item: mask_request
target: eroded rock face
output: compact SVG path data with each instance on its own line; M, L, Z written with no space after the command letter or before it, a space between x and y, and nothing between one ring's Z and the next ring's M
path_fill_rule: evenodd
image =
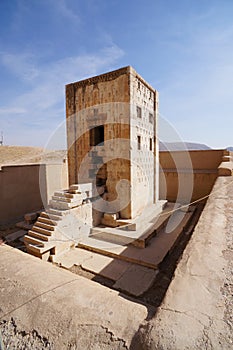
M48 339L39 334L36 330L32 330L32 331L28 333L18 327L13 317L9 320L4 320L0 321L0 329L2 338L2 342L5 349L18 350L20 349L27 350L35 349L33 350L51 350L55 349L54 345L48 341Z
M95 325L79 325L77 328L76 336L68 342L66 347L62 349L73 350L83 349L104 350L122 350L127 349L127 347L124 340L120 339L114 338L113 334L106 328ZM17 350L53 350L57 349L57 343L56 345L45 337L39 334L35 329L30 332L26 332L20 329L13 317L9 320L4 320L0 321L0 329L2 337L2 342L4 349Z

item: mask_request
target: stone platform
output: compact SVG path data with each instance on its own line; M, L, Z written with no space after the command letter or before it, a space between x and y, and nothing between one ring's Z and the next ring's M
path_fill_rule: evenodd
M173 212L174 208L174 204L168 204L161 214L148 218L148 224L142 222L138 225L138 229L133 232L134 238L130 236L131 232L125 231L118 228L112 229L97 228L93 230L95 234L80 241L78 247L67 253L62 256L54 257L53 261L68 269L75 265L80 266L83 270L91 272L95 275L99 275L114 281L113 288L127 293L131 295L138 296L148 290L153 283L159 270L159 265L174 246L181 233L188 229L193 217L195 210L195 206L191 206L187 211L177 210ZM145 247L134 245L133 242L143 242ZM116 237L113 236L116 231Z
M145 248L152 237L156 235L167 223L170 217L173 210L179 206L172 203L167 203L167 201L161 200L156 204L152 205L148 208L146 208L142 214L134 219L126 220L121 220L119 221L125 225L118 227L114 228L103 225L96 227L91 230L91 237L99 240L106 241L112 243L116 243L122 245L126 245L131 244L140 248Z

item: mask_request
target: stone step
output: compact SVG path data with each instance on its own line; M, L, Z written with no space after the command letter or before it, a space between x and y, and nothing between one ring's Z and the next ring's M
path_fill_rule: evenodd
M40 218L44 218L49 220L53 220L59 222L62 218L62 216L58 215L51 214L49 213L44 212L42 213L41 214Z
M35 246L42 247L44 247L44 243L46 242L39 240L41 239L34 238L28 235L25 235L24 238L24 242L27 243L31 244Z
M172 249L181 233L187 228L192 218L193 212L184 213L179 211L174 213L168 223L156 236L152 238L149 245L145 248L141 249L132 245L127 246L99 240L95 238L89 237L84 239L79 242L78 247L84 249L91 251L114 258L134 263L143 266L155 269L157 269L158 266L163 260L169 251Z
M154 264L148 263L145 261L140 261L138 251L142 251L135 247L131 247L135 250L133 251L132 252L132 248L130 252L123 254L123 252L129 249L128 247L123 245L111 243L112 242L101 241L97 239L91 238L86 238L86 239L79 242L78 244L78 248L83 249L113 258L140 265L152 268L158 268Z
M135 239L129 235L123 235L115 233L116 232L112 233L104 231L97 227L97 228L92 229L91 232L90 237L97 239L102 241L125 246L132 244Z
M28 235L31 237L33 237L43 241L48 241L52 238L50 237L52 236L44 235L33 230L29 230Z
M69 192L73 190L74 190L78 191L77 190L81 192L92 191L92 184L90 183L85 183L83 184L74 184L70 186L69 191Z
M37 221L38 224L38 222L48 225L52 225L56 226L58 223L57 221L48 219L48 218L43 217L39 217Z
M65 193L64 197L65 195L65 198L72 198L70 199L75 198L75 194L73 193ZM76 194L80 194L82 193L78 193ZM84 193L85 196L84 197L87 195L85 194ZM56 194L55 193L55 195L56 195Z
M35 225L34 226L40 227L47 230L52 231L54 231L56 227L56 226L52 224L48 224L40 221L38 220L37 220Z
M36 225L38 224L37 223L33 226L32 230L44 235L49 236L51 236L53 232L53 231L48 230L40 227Z
M83 198L82 194L78 194L71 198L68 198L64 196L64 197L54 195L53 197L52 195L52 200L56 201L61 202L71 203L77 201L81 201Z
M56 209L64 210L68 210L81 205L83 201L83 198L82 200L76 201L72 203L71 203L64 201L50 200L50 202L49 203L52 208L58 210Z
M73 189L74 190L70 189L69 190L69 194L72 195L78 194L82 194L83 193L79 191L81 190L77 190Z
M62 190L60 191L55 191L54 194L55 196L64 197L68 192L68 190Z
M53 243L47 242L49 243L45 242L43 247L36 246L30 243L27 243L26 241L26 247L28 252L33 252L37 254L36 256L40 257L41 259L41 255L42 255L47 252L49 251L55 247L55 244Z
M67 210L61 210L52 208L48 208L46 211L46 213L58 216L63 216L68 214Z
M144 248L149 244L150 240L154 237L165 227L168 222L168 221L172 214L172 211L169 211L167 214L164 210L164 212L162 212L158 219L153 226L148 229L143 235L132 242L132 244L138 247L143 248Z

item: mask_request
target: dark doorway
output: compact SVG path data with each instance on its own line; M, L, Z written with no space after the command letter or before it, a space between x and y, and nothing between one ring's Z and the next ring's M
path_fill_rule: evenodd
M90 146L96 146L103 143L104 141L104 125L100 125L100 126L95 127L90 130Z

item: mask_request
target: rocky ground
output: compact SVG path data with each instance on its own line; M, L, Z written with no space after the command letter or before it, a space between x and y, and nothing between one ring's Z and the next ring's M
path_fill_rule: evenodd
M0 321L0 328L1 332L0 335L2 338L3 346L3 350L32 350L30 349L37 350L53 350L54 346L45 338L41 337L37 332L38 331L33 331L29 333L24 332L26 331L19 330L13 318L9 321Z
M228 214L227 220L226 241L226 247L227 249L223 251L223 255L227 262L227 266L225 269L225 280L221 290L224 297L225 302L225 306L224 321L229 332L229 343L233 345L233 307L233 188L229 188L229 193L231 200L227 206Z
M28 333L19 329L14 319L12 317L10 321L0 321L0 328L1 332L0 334L0 349L3 350L56 350L55 345L46 338L38 334L39 333L35 330ZM93 326L93 336L92 349L99 350L124 350L128 348L125 345L124 341L115 339L113 339L112 333L108 333L105 329L99 330ZM66 350L85 350L85 337L80 335L80 344L74 343L71 342L67 344ZM90 329L87 329L86 335L90 337ZM85 325L82 328L82 333L85 334ZM2 339L2 346L1 344Z

